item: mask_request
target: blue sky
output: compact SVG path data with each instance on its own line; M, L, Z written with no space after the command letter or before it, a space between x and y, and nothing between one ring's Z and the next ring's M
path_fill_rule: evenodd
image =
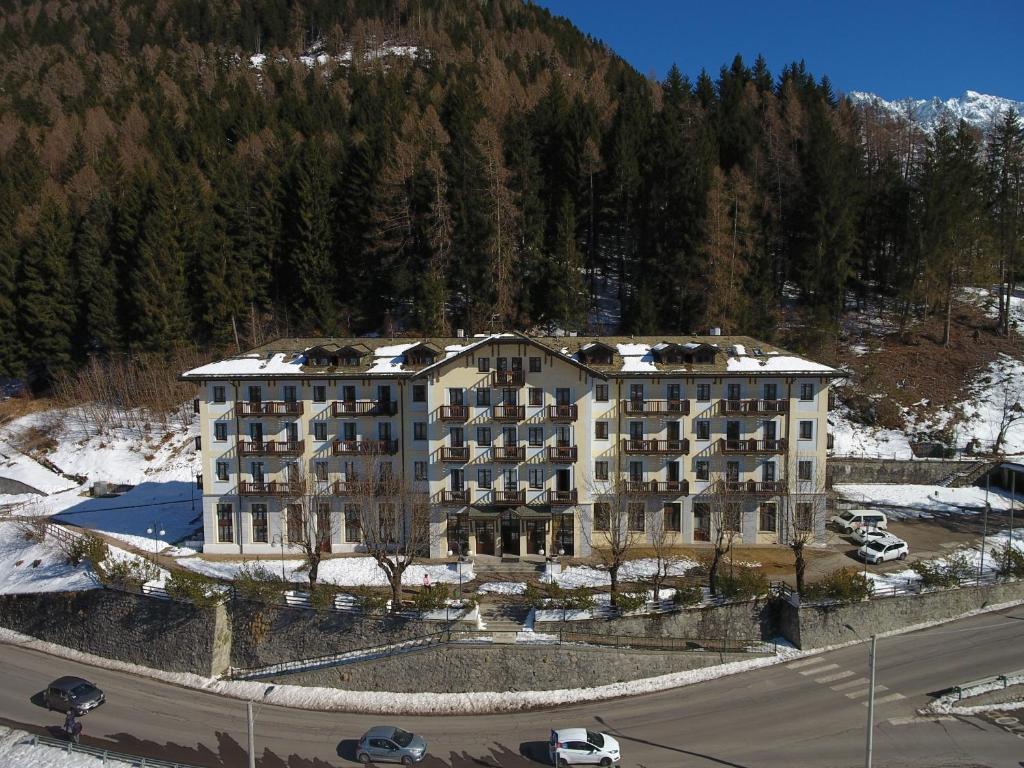
M705 67L713 76L739 52L749 64L762 52L774 75L788 62L803 58L815 76L828 75L838 91L871 91L889 99L906 97L957 96L968 89L1024 101L1024 0L860 0L790 0L784 3L742 0L730 3L684 0L534 0L556 14L568 17L580 29L604 41L645 75L654 72L660 79L674 61L692 79Z

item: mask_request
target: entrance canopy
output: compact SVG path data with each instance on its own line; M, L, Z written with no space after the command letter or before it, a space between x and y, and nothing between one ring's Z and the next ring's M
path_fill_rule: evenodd
M549 508L542 508L521 506L516 508L512 511L516 517L526 520L551 520L552 514Z
M502 508L490 506L471 506L468 510L468 515L471 520L486 520L495 521L499 519Z

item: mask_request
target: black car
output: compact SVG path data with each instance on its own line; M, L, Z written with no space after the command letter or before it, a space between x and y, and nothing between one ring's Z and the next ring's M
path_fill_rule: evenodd
M48 709L66 712L72 709L79 713L85 713L101 705L105 700L104 693L92 683L84 679L72 676L65 676L54 681L47 688L44 694L44 702Z

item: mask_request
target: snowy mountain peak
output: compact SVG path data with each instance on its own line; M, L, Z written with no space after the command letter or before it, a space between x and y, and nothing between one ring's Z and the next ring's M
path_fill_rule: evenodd
M1024 101L1016 101L967 89L961 96L943 100L937 97L929 99L917 99L909 98L889 101L870 93L854 91L847 94L847 98L855 105L869 105L895 116L910 116L927 131L931 132L942 120L949 120L955 123L962 119L969 124L982 130L987 130L1010 108L1024 115Z

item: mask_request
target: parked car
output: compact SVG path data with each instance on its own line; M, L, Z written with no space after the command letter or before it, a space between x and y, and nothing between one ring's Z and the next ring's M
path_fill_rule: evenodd
M856 528L863 527L887 529L887 519L884 513L873 510L853 509L832 517L830 521L839 531L845 534L849 534Z
M909 552L909 546L906 542L893 536L883 539L874 539L866 543L858 549L858 556L868 564L875 564L891 560L902 560L906 558Z
M44 702L48 709L66 712L72 709L78 713L84 713L94 709L105 702L105 697L103 691L90 682L81 678L72 676L65 676L53 681L47 688L44 694Z
M857 544L864 544L872 540L878 540L890 538L896 538L886 530L881 528L867 527L862 526L853 529L849 535Z
M618 741L609 735L580 728L568 728L550 731L549 754L552 764L559 767L573 765L586 765L590 764L604 766L619 765L621 758Z
M375 726L366 732L360 739L357 747L356 756L360 763L381 762L393 762L409 765L422 761L427 755L427 742L421 737L393 726Z

